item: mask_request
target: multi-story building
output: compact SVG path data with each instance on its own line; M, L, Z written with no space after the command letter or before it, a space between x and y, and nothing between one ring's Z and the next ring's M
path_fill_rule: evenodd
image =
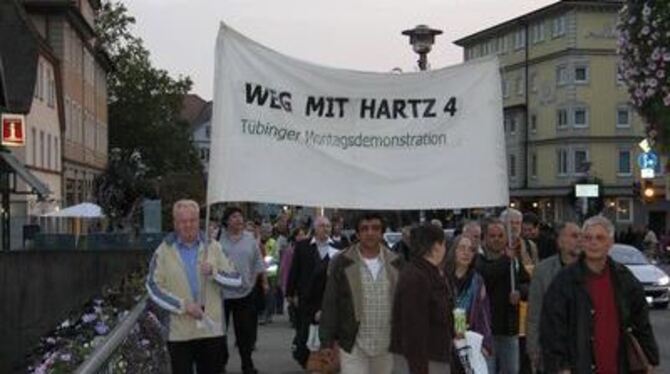
M209 166L209 160L211 137L212 101L206 101L196 94L187 94L184 97L180 114L180 119L187 123L189 127L192 136L191 140L197 152L206 176Z
M94 28L94 17L101 4L98 0L63 1L59 0L21 0L29 15L34 27L48 44L60 62L59 73L62 83L62 96L64 112L64 133L61 138L63 143L62 164L63 180L63 202L67 206L93 199L93 179L105 169L107 164L108 142L107 84L106 76L111 63L105 53L96 47L96 36Z
M21 248L22 242L23 226L31 221L31 217L35 217L61 206L62 177L61 152L62 147L63 109L61 97L59 93L61 89L59 75L60 62L50 47L36 29L20 4L13 0L2 0L0 10L5 18L0 26L0 53L2 66L7 80L5 89L8 101L4 110L25 116L25 132L23 136L25 142L23 146L9 148L10 154L3 153L3 163L11 167L13 175L19 176L9 185L12 193L9 197L10 221L10 248ZM36 192L41 192L39 201Z
M630 104L627 89L619 77L620 58L617 54L617 36L616 27L621 1L575 1L563 0L465 37L454 43L464 48L465 61L493 54L498 55L501 68L505 131L511 204L525 210L534 210L549 222L574 218L578 203L574 198L574 184L584 177L597 178L602 182L605 212L619 227L649 223L665 233L668 205L662 198L652 205L643 205L633 193L632 184L640 178L636 158L641 151L636 144L644 137L646 126ZM659 166L655 185L662 185L663 170Z

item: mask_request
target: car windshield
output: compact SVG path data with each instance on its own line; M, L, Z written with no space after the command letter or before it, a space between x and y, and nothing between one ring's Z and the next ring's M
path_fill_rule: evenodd
M646 265L649 263L645 256L639 251L633 248L614 247L610 253L611 257L616 261L623 264L628 265Z

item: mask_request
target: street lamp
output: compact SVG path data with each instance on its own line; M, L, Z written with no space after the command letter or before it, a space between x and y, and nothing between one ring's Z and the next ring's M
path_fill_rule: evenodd
M419 55L418 65L420 70L427 70L427 55L431 50L435 40L435 36L442 34L442 30L432 29L425 25L419 25L414 28L402 31L402 34L408 36L411 44L415 53Z
M435 41L435 36L442 34L442 30L433 29L425 25L417 25L415 28L402 31L402 35L408 35L410 44L412 45L413 51L419 55L418 66L421 71L427 70L427 54L430 52ZM425 211L420 209L420 221L421 223L425 222Z

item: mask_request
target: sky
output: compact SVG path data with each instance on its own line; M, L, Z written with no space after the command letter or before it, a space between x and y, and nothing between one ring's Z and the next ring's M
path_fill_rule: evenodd
M151 55L154 66L167 70L173 77L190 76L194 83L193 92L207 100L211 99L214 61L214 47L219 25L222 21L248 37L270 48L293 57L331 67L378 72L390 71L398 66L404 71L415 71L417 56L412 51L408 38L400 33L421 23L442 31L428 57L431 68L438 68L459 63L463 60L462 49L454 44L455 40L553 3L559 0L290 0L121 0L136 19L134 34L142 38Z

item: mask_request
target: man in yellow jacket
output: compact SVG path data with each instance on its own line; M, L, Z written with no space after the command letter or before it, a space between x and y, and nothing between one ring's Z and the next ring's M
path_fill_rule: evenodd
M191 374L195 365L198 374L222 373L225 359L228 354L224 335L222 289L239 287L242 283L241 277L232 264L221 250L218 242L206 240L199 230L199 206L194 200L180 200L173 205L174 232L168 235L156 250L151 260L146 285L151 300L168 312L168 347L173 374Z

